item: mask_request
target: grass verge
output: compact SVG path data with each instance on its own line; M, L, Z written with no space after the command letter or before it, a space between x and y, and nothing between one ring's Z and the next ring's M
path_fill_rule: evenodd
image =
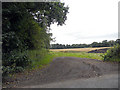
M37 50L33 50L29 52L29 58L32 59L32 65L30 66L32 69L41 68L44 66L49 64L54 58L59 57L72 57L87 58L94 59L103 60L102 55L104 54L100 53L93 53L79 52L68 52L70 51L66 52L54 52L56 51L52 52L54 51L47 52L45 51L41 53L41 51ZM44 53L45 52L47 53Z

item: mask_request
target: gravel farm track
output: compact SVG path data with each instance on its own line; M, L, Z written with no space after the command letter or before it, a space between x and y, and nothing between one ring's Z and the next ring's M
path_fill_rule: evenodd
M56 57L51 63L45 67L41 69L32 71L27 74L24 73L18 74L11 80L9 81L5 84L3 84L3 87L12 88L37 88L44 87L42 88L49 87L54 88L54 85L55 87L57 83L64 83L61 87L59 84L58 88L64 88L66 87L63 85L66 85L64 82L68 83L70 80L70 82L74 82L74 80L80 80L78 81L85 79L92 79L105 76L116 75L118 74L118 63L112 62L104 62L100 60L90 59L85 58L67 57ZM86 88L84 84L82 88ZM118 86L113 86L113 88L117 87ZM68 89L69 87L71 85L68 85ZM51 83L54 83L52 86ZM96 81L97 83L97 79L95 79ZM81 84L79 83L76 81L78 83L76 84ZM108 87L108 89L110 85L111 86L110 84ZM101 88L103 87L101 86L100 86ZM73 85L76 83L72 84ZM73 87L75 87L74 85ZM93 86L92 88L94 88ZM49 86L46 86L47 85ZM99 85L98 86L99 88Z

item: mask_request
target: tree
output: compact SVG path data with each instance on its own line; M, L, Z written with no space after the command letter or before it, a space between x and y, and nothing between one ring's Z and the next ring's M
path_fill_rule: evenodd
M116 42L118 44L120 44L120 39L117 39Z
M2 43L3 57L3 65L6 69L6 67L13 68L17 67L17 65L21 66L22 68L23 62L25 63L25 59L26 60L26 64L23 65L26 66L31 62L29 61L27 56L26 53L23 53L27 50L34 49L40 49L45 48L43 49L48 49L50 45L50 40L52 40L51 35L53 34L49 33L50 27L50 25L54 23L58 23L58 25L62 25L64 24L66 19L67 19L68 7L66 7L65 8L64 3L58 2L8 2L3 2L2 5L2 27L2 37L3 45ZM19 63L21 64L18 64Z
M102 42L104 48L105 47L109 46L109 43L108 45L107 40L103 40Z
M97 47L98 45L98 43L96 42L94 42L90 45L93 47Z
M64 3L56 2L49 2L45 3L45 2L30 3L26 2L27 3L20 2L22 3L17 2L11 3L5 3L4 1L3 6L3 37L4 35L5 34L13 31L16 34L21 35L18 37L24 37L20 40L26 41L22 43L25 43L27 40L27 46L31 45L30 48L33 46L30 40L29 41L29 37L31 39L32 38L31 31L30 32L29 27L32 31L32 33L34 32L34 28L33 27L33 31L31 25L33 25L37 24L33 21L34 20L37 22L42 29L44 29L43 33L47 35L44 35L49 37L51 36L50 32L48 35L47 31L49 31L49 28L52 23L57 22L59 26L60 25L63 25L65 21L67 18L66 14L68 13L68 7L64 7ZM44 40L44 45L46 41L50 42L50 41L45 39ZM27 36L23 36L25 32L26 32ZM49 39L51 40L51 38L47 38ZM5 46L4 44L3 42L3 46ZM32 21L31 17L32 19L33 17L33 20ZM47 46L49 46L48 43Z

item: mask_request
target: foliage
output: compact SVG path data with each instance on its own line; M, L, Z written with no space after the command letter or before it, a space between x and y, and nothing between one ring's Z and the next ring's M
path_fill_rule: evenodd
M58 25L62 25L64 24L66 19L67 19L68 7L66 7L65 8L64 3L56 2L3 2L2 5L2 30L2 49L3 55L2 53L3 61L3 71L4 75L9 73L21 71L32 63L31 58L29 58L29 54L25 53L28 51L36 49L41 51L39 52L45 54L44 49L48 49L50 45L50 40L52 40L51 36L52 34L53 33L49 33L50 27L50 25L54 23L58 23ZM42 58L42 54L40 54L41 56Z
M120 44L115 45L113 48L112 48L107 51L103 57L104 57L104 61L116 61L120 62Z
M31 58L30 60L27 56L27 52L25 52L23 53L24 52L20 53L22 52L16 51L15 50L13 51L12 52L8 54L4 53L2 54L6 54L2 56L4 56L3 59L4 60L3 65L3 76L9 74L9 73L13 73L23 71L25 67L31 64Z
M45 63L42 63L42 62L47 62L45 61L44 61L44 57L45 59L46 57L49 53L48 54L48 50L44 49L40 50L31 50L28 52L28 56L30 60L31 58L32 62L29 68L32 69L38 68L42 66L43 65L45 65ZM49 62L49 57L48 60ZM46 65L47 64L49 63L46 63Z

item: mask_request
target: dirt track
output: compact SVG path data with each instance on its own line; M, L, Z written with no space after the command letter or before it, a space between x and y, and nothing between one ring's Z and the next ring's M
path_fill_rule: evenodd
M15 78L14 82L4 86L11 87L22 87L34 85L38 85L47 84L55 82L59 82L64 81L77 79L86 78L97 77L107 74L114 74L118 73L118 65L117 63L105 62L99 60L91 59L82 58L68 57L57 57L59 58L55 58L50 64L51 65L49 65L45 68L44 68L41 70L34 71L30 73L27 75L18 75L16 79Z

